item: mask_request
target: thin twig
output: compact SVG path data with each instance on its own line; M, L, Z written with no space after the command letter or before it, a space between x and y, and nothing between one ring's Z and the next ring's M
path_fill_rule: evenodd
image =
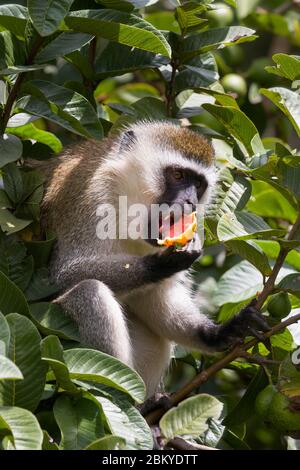
M281 361L270 359L264 357L257 354L253 354L249 353L246 351L242 352L241 350L241 354L240 357L247 359L248 362L257 364L262 365L280 365L281 363Z
M19 74L10 92L1 117L0 120L0 135L3 135L7 126L8 121L11 115L12 108L20 90L21 86L27 72L24 72ZM36 41L32 48L25 65L31 65L36 55L42 44L44 39L39 36Z

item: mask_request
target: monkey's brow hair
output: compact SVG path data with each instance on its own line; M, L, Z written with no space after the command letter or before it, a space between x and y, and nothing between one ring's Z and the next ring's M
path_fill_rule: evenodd
M160 146L163 141L163 144L167 149L179 151L187 159L199 161L208 166L213 165L214 155L214 151L212 146L205 137L197 133L186 128L173 127L168 128L168 131L163 133L163 135L158 131L155 137Z

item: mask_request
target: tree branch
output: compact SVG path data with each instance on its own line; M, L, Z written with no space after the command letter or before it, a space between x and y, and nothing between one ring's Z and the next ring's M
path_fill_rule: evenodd
M236 345L231 351L218 361L208 368L200 373L190 382L174 393L169 398L171 405L176 405L188 396L192 391L200 386L204 383L217 372L228 365L232 361L240 357L244 357L246 352L261 341L255 338L245 343ZM267 298L271 293L273 291L278 274L290 249L282 246L272 271L262 291L258 296L256 304L256 308L260 309ZM297 314L282 322L276 325L271 329L263 334L265 340L283 330L288 326L299 321L300 319L300 314ZM164 409L160 408L149 413L145 418L149 425L157 422L164 413ZM300 228L300 214L288 234L285 240L292 240L295 236Z
M175 81L178 64L177 60L173 59L172 59L171 63L172 69L171 77L167 87L166 96L166 103L167 113L168 117L172 117L173 113L174 99L174 91Z
M245 352L260 342L259 340L253 339L241 345L237 345L235 348L222 358L211 366L197 375L193 380L171 395L169 398L171 405L176 405L188 396L192 391L200 386L208 380L212 376L231 362L240 357L244 357ZM276 325L262 336L266 339L283 330L288 326L299 321L300 319L300 314L297 314L282 322ZM164 413L164 409L160 408L149 413L145 418L149 425L157 422Z

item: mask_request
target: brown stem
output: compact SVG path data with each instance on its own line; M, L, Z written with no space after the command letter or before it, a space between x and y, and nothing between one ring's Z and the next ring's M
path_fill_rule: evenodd
M88 54L88 61L94 73L94 66L96 54L97 46L97 41L99 39L95 36L91 41L89 45ZM89 93L89 99L92 105L96 108L96 103L93 96L95 85L93 78L88 78L83 75L82 74L83 82L84 86L85 86Z
M12 108L20 90L21 85L25 77L26 72L24 72L19 74L10 92L2 114L0 121L0 134L3 135L7 126L8 121L11 115ZM27 60L26 59L25 65L32 65L34 58L37 53L43 42L43 38L39 36L36 41L32 48Z
M166 97L166 103L167 113L168 117L172 117L173 113L174 101L174 93L175 81L178 64L177 60L173 59L172 59L171 63L172 69L171 77L170 81L167 86Z

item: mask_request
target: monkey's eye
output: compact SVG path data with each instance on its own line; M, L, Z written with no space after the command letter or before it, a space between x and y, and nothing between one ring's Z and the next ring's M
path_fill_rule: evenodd
M182 170L176 169L175 169L173 173L174 179L177 179L175 180L179 181L184 179L184 172Z
M199 189L200 189L202 185L202 181L201 180L197 180L195 184L196 188Z

